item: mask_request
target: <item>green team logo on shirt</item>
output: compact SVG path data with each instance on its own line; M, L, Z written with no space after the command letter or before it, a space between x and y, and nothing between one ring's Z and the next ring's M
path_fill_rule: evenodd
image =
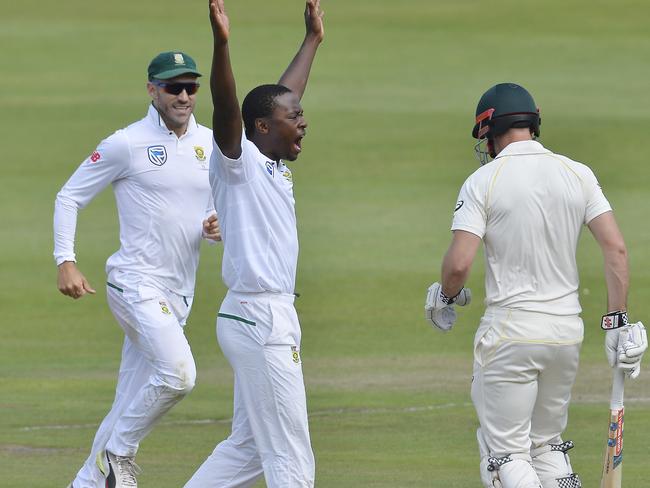
M204 148L201 146L193 146L195 154L196 159L201 162L205 161L206 159Z

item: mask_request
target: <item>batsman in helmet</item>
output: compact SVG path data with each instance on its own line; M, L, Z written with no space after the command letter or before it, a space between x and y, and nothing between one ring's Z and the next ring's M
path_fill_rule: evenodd
M455 305L468 305L471 295L465 285L477 251L483 242L485 259L485 311L475 335L472 398L480 424L477 434L480 456L480 477L485 488L579 488L582 482L572 468L567 452L574 444L561 436L567 425L571 390L577 374L579 354L583 337L576 249L582 227L587 225L602 250L608 295L602 322L609 366L625 369L630 377L638 376L642 354L648 346L643 323L630 324L627 319L628 263L626 247L610 205L590 167L550 151L539 142L541 114L531 94L517 83L500 83L487 90L478 102L472 134L478 141L476 149L481 165L463 184L456 204L451 229L454 235L442 262L441 279L429 288L425 306L426 317L437 330L449 331L456 320ZM619 335L628 339L619 346Z

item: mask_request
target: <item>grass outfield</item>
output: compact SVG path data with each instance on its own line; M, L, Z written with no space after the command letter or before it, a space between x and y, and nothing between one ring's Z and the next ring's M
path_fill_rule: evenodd
M310 124L301 159L293 165L301 247L297 290L302 294L297 304L303 327L303 355L318 487L479 488L474 432L477 424L469 396L472 337L481 314L483 267L479 258L469 281L476 298L449 335L436 334L421 318L426 287L438 277L440 261L450 239L449 225L459 186L476 167L470 134L475 105L482 92L496 82L511 80L530 88L542 110L542 142L549 148L592 165L615 209L629 246L632 274L629 304L632 318L650 321L650 228L647 224L650 173L645 145L650 124L650 38L647 27L650 5L646 0L514 1L440 0L322 0L326 15L326 40L318 55L303 105ZM105 304L103 262L118 246L116 214L110 190L98 197L80 216L77 238L79 266L99 292L74 303L57 292L52 258L51 217L55 193L100 139L146 114L147 96L144 88L146 64L158 51L181 48L192 54L207 75L211 49L206 1L89 1L42 2L27 0L3 5L0 25L3 65L1 98L3 143L0 244L2 339L0 343L0 485L9 488L66 487L86 456L97 424L112 401L122 335ZM187 331L198 365L197 387L143 443L138 456L141 487L180 487L229 430L232 396L231 373L214 340L214 317L224 291L219 279L220 250L204 247L195 303ZM609 381L598 322L606 304L601 258L588 234L580 243L581 297L587 331L566 437L577 442L571 459L586 488L598 486L606 431ZM303 37L301 0L230 0L232 56L241 96L258 83L276 81ZM647 368L638 381L628 384L624 478L627 487L647 487L650 421L650 372ZM207 125L211 116L206 78L198 100L197 119Z

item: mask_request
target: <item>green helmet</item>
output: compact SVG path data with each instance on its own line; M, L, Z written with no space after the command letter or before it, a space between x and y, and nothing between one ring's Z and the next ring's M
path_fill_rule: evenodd
M492 87L484 93L478 103L476 110L476 118L472 133L473 137L480 140L486 138L491 139L506 132L510 128L522 128L529 127L535 136L539 136L541 121L538 109L533 98L527 90L521 86L513 83L501 83Z

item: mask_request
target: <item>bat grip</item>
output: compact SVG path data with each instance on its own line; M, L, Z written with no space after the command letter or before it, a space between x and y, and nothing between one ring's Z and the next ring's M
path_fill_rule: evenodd
M624 402L624 387L625 373L623 369L617 368L613 368L613 382L611 394L610 405L610 409L617 410L623 408Z

